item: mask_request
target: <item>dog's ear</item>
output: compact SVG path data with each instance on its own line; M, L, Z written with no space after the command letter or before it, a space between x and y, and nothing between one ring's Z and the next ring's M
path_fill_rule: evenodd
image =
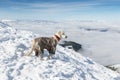
M56 33L60 34L64 34L64 31L62 30L60 30Z
M58 33L56 34L61 35L62 31L61 32L60 30L56 32Z

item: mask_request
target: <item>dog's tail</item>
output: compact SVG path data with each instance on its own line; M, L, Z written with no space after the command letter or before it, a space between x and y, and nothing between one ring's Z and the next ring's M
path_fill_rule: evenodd
M33 51L35 47L35 39L34 41L33 39L32 44L30 51L29 51L23 56L29 56Z

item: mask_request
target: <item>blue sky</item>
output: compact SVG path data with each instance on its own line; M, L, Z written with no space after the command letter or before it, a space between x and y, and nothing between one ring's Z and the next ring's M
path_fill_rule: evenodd
M103 20L116 21L120 21L120 1L118 0L0 0L0 19L28 19L51 20Z

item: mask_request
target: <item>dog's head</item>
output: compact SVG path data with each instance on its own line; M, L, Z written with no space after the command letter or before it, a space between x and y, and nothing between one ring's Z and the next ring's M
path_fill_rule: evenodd
M63 38L67 38L67 36L66 36L64 31L58 31L54 36L57 40L58 41Z
M64 31L59 31L55 34L59 37L62 38L67 38L67 36L66 36Z

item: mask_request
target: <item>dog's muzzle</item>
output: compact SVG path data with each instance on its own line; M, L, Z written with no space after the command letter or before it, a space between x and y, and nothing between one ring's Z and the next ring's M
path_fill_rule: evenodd
M67 38L67 36L64 37Z

